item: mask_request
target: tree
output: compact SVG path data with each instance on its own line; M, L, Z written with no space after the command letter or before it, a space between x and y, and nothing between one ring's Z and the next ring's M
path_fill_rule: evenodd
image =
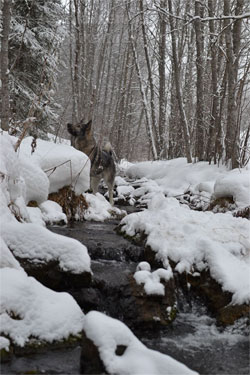
M0 59L1 67L1 122L1 128L6 131L8 131L9 127L10 108L9 97L9 60L8 56L9 52L9 38L10 28L11 10L11 6L12 0L4 0L2 10L2 22L1 47L1 55Z
M227 106L227 127L225 143L226 145L226 161L230 163L232 168L237 168L239 165L239 128L237 125L237 105L236 101L239 59L241 29L242 19L236 20L232 26L229 19L225 18L224 23L226 46L227 68L228 105ZM244 0L237 0L236 4L235 13L236 16L240 14L243 10ZM228 0L224 0L224 15L227 17L231 14L230 8L231 2Z
M183 104L183 100L181 90L180 74L179 69L179 64L177 52L176 41L176 33L174 25L174 21L172 5L172 0L168 0L169 13L170 13L169 19L171 31L172 50L173 72L177 99L180 115L181 122L185 145L185 152L188 164L192 162L191 147L190 140L190 136L189 129L184 108Z
M55 106L53 102L53 94L56 82L57 64L57 53L62 37L61 27L59 23L62 8L59 0L54 1L50 0L16 0L13 4L12 18L9 47L11 112L13 120L19 123L25 121L28 116L36 117L37 132L42 136L46 136L50 127L56 120Z

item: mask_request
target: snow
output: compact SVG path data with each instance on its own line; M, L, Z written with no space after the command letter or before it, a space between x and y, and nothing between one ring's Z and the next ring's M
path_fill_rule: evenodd
M163 284L160 282L163 280L167 282L168 281L173 277L173 274L171 268L167 269L160 268L156 270L151 273L151 267L149 263L145 262L141 262L137 267L137 269L134 275L137 284L142 284L144 285L144 289L147 295L160 295L164 296L165 294L165 288Z
M47 176L44 171L35 164L28 158L23 156L22 158L19 158L20 168L20 174L23 178L25 182L26 191L25 198L25 203L27 204L31 201L35 201L39 204L43 202L47 199L49 192L49 180Z
M181 272L191 272L194 266L199 272L208 267L211 274L222 286L223 290L233 293L233 303L239 304L250 301L250 288L249 271L250 261L249 257L250 253L250 243L249 239L250 225L248 219L236 218L229 214L215 214L211 212L203 212L191 210L186 206L181 204L174 198L167 198L161 193L156 192L148 204L148 209L141 212L131 214L122 219L121 223L123 231L130 236L134 236L136 233L143 232L147 235L147 240L146 245L150 246L156 253L156 257L162 261L165 268L170 268L169 259L176 263L175 271Z
M108 373L112 374L127 375L135 374L152 375L167 375L198 374L181 363L170 357L161 353L149 349L138 340L125 324L96 311L91 311L85 316L84 329L87 337L94 342L97 347L102 360ZM115 353L118 345L123 345L127 347L124 354L120 356Z
M66 225L67 221L67 218L65 214L63 213L62 208L59 204L53 201L48 200L44 202L39 206L39 207L41 211L43 220L47 223L52 224L58 222L64 222Z
M75 192L78 195L88 190L89 186L90 161L85 154L66 144L56 144L52 142L49 142L38 139L37 142L37 146L34 153L31 154L31 147L32 137L27 137L22 142L20 148L19 155L28 157L47 174L49 181L49 193L56 192L63 187L72 185Z
M133 186L129 185L130 186L118 186L117 189L118 196L124 195L122 196L130 195L133 191L134 193L135 188L134 190Z
M71 334L79 334L84 326L87 336L95 342L99 349L102 359L110 373L129 374L190 374L194 373L182 364L163 354L147 349L124 324L97 312L89 312L85 318L80 308L69 294L53 292L25 273L15 257L29 259L39 263L57 260L61 269L71 273L91 272L89 255L85 246L76 240L53 233L46 229L46 223L62 222L66 223L66 217L57 203L48 200L48 194L71 184L77 194L83 194L89 205L84 219L101 221L126 214L112 205L98 192L95 196L84 192L89 188L89 161L87 156L66 144L60 144L38 140L35 152L31 154L31 137L26 138L21 144L20 150L16 153L13 147L17 139L4 134L0 136L0 210L1 230L0 245L1 249L0 270L2 284L0 317L2 335L7 337L0 337L0 347L7 349L12 342L23 347L32 337L50 342L67 338ZM250 205L249 188L249 169L228 171L225 166L220 167L203 162L195 164L187 164L184 157L170 161L145 162L132 165L123 160L119 169L132 178L138 178L131 186L123 177L116 177L116 182L118 197L125 197L131 202L138 199L147 205L147 209L125 216L122 221L122 230L131 236L144 232L147 236L147 243L162 262L164 268L151 271L150 263L144 262L139 263L134 276L136 282L142 285L146 293L152 295L164 295L165 291L164 283L173 278L173 272L191 272L194 276L199 277L201 270L208 269L215 280L221 285L223 290L232 292L232 304L242 304L250 301L250 238L250 224L248 220L234 217L229 212L225 214L190 210L187 205L182 205L175 197L189 191L195 194L202 194L208 202L213 197L232 196L238 209ZM122 357L114 354L118 344L128 346ZM29 201L36 201L39 207L26 207ZM170 266L170 260L175 263L175 271Z
M9 339L6 338L2 336L0 336L0 350L4 349L5 350L8 352L9 351L9 347L10 343Z
M57 293L45 287L32 277L28 277L24 271L11 268L4 268L0 270L1 285L5 285L1 290L1 307L0 324L2 333L6 335L16 344L23 347L32 337L41 340L45 340L48 342L59 341L67 338L71 335L76 335L82 332L84 316L80 308L71 296L66 293Z
M10 268L21 269L21 267L19 263L15 258L7 246L5 242L1 236L0 238L0 248L1 252L0 263L0 268L8 267Z
M129 178L140 179L144 179L143 184L139 179L138 183L142 185L140 189L136 189L132 196L138 197L144 194L157 191L161 192L170 197L181 195L188 191L195 193L204 193L209 199L213 193L215 198L223 196L232 196L239 209L250 204L250 168L240 170L236 169L229 172L225 166L209 165L209 162L201 162L193 164L188 164L185 158L172 159L174 160L165 161L143 162L134 164L127 169L126 173Z
M235 169L230 171L227 175L217 179L215 183L214 190L214 198L227 197L233 197L233 199L239 209L244 207L250 205L250 171L246 170L241 170Z
M78 241L52 232L41 226L31 223L6 222L8 223L2 223L1 230L2 236L7 245L13 252L16 257L23 258L27 258L36 262L48 262L56 259L59 263L59 267L64 271L69 271L77 274L83 272L91 272L90 265L90 259L86 247Z
M104 196L99 193L96 193L96 195L86 193L84 194L83 194L89 206L85 212L84 213L84 219L88 221L103 221L111 218L115 216L125 216L126 212L118 208L113 206L106 200Z

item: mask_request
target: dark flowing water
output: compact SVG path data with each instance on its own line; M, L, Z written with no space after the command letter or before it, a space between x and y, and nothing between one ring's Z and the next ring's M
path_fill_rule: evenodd
M201 374L215 375L220 374L231 375L238 375L249 374L249 330L245 320L238 321L236 325L223 329L217 327L215 321L207 312L206 308L197 300L187 301L186 297L180 291L178 299L179 313L176 319L169 327L155 331L139 331L135 333L146 346L171 356ZM54 227L50 229L55 232L75 238L84 243L88 248L93 261L92 268L98 282L106 282L106 288L114 287L117 282L123 283L125 275L134 271L138 262L142 257L142 250L116 234L114 230L117 221L104 223L77 223L72 227ZM81 347L70 349L52 350L42 353L13 358L11 362L2 364L1 374L80 374L79 366ZM116 296L114 292L113 300L107 298L107 303L99 309L114 317L116 308L115 301ZM81 291L75 291L76 299L80 299Z

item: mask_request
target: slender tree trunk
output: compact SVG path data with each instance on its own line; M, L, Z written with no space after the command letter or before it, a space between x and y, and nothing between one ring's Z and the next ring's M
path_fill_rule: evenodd
M144 86L143 85L143 81L141 72L140 67L138 61L138 57L135 45L135 42L132 31L131 22L129 15L129 7L128 9L129 4L126 4L128 16L128 28L129 38L133 54L134 61L138 78L139 82L140 90L142 98L143 106L145 112L146 128L149 141L151 150L153 157L154 161L158 159L158 155L155 141L154 134L152 127L152 124L150 120L150 112L149 114L147 99Z
M232 168L236 168L239 167L239 134L237 126L237 113L236 92L237 88L238 66L238 54L240 47L241 20L236 20L232 31L229 19L224 19L226 45L227 67L228 94L227 117L227 128L225 144L226 144L226 162L230 163ZM231 2L228 0L224 0L224 16L230 16L230 8ZM239 14L243 7L244 0L237 0L236 7L236 15Z
M159 39L159 60L158 64L159 80L159 135L159 142L160 156L165 157L166 155L166 141L165 137L166 129L166 71L165 73L166 67L166 20L165 15L159 14L159 26L160 30ZM161 9L166 9L167 5L166 0L161 0L160 5Z
M201 18L203 18L204 10L204 5L199 0L195 0L195 14L196 18L194 24L196 39L196 69L197 71L196 88L197 105L196 110L196 155L195 155L198 159L200 161L204 159L204 105L204 69L204 64L203 60L204 52L204 46L203 27L201 22Z
M6 131L10 130L9 129L10 105L9 96L9 72L8 74L9 66L9 60L8 58L9 46L8 42L10 29L11 7L12 0L4 0L3 3L2 13L3 19L3 26L1 38L1 84L2 82L1 91L1 128Z
M211 108L211 112L209 128L209 134L206 153L207 161L211 162L213 156L216 161L215 148L215 134L218 133L218 129L220 125L219 122L219 103L218 80L218 75L217 71L218 67L217 65L218 60L217 56L217 52L215 44L215 29L214 20L210 19L209 24L210 38L211 60L211 79L212 91ZM208 14L211 19L214 15L214 9L213 5L215 0L208 0Z
M177 53L176 42L176 31L174 25L174 20L172 6L172 0L168 0L168 5L170 14L169 18L171 30L172 52L173 67L174 73L174 77L176 89L176 94L180 113L182 128L184 137L185 145L185 150L187 161L188 163L192 163L191 147L190 142L190 137L188 125L185 112L184 109L182 96L181 89L180 75L178 59Z
M76 95L76 91L74 79L74 71L75 73L74 64L74 48L73 43L74 39L73 28L73 7L72 0L70 0L69 7L69 22L70 42L70 71L71 77L72 97L72 120L73 124L76 123L77 119L77 115L76 111L77 111ZM74 147L74 140L72 136L71 139L71 143Z
M159 137L157 128L156 123L156 116L155 101L154 86L152 72L149 54L148 48L148 44L145 26L144 15L143 0L139 0L141 25L143 38L143 45L144 49L147 68L150 91L150 100L151 116L152 130L154 135L155 143L155 147L156 145L158 156L160 151L159 148Z

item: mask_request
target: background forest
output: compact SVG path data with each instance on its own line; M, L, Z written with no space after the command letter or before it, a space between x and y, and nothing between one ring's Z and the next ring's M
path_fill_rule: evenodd
M189 162L205 160L215 163L223 162L234 168L245 165L249 157L248 141L250 130L250 79L250 0L71 0L66 2L58 0L1 0L1 128L14 133L46 138L50 132L58 137L67 137L66 122L76 122L83 118L87 121L92 117L97 141L102 142L106 137L111 141L118 160L125 158L129 160L168 159L185 156Z

